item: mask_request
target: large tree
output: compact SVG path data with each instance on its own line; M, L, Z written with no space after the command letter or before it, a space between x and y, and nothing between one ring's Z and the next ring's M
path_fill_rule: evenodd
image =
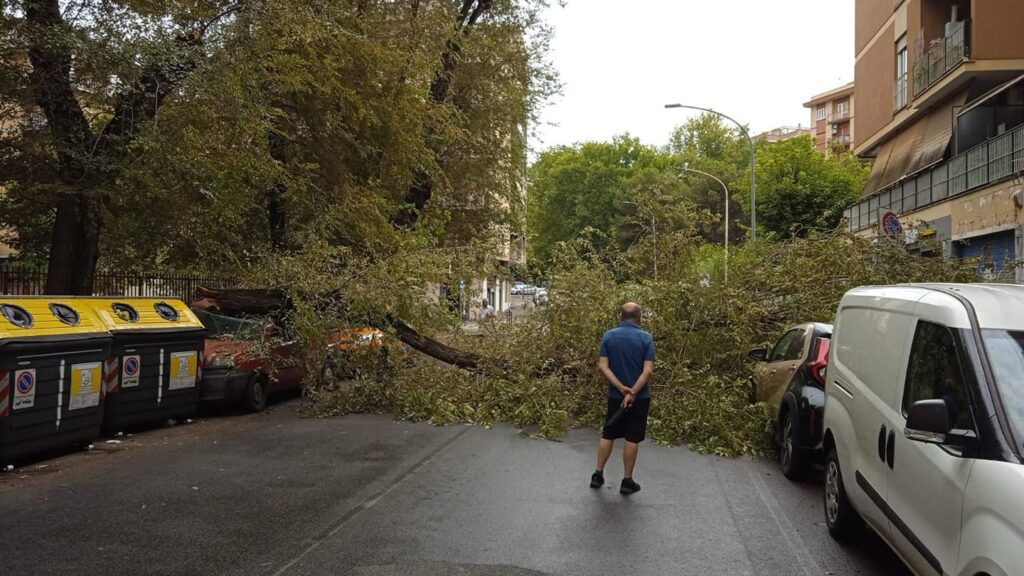
M13 193L34 209L35 214L52 223L48 254L47 291L51 293L91 294L108 206L119 178L123 173L133 142L203 57L204 43L210 29L236 10L229 2L200 0L163 3L135 2L61 2L57 0L27 0L4 7L2 36L5 79L1 87L7 115L41 115L46 125L43 139L5 140L3 160Z
M634 178L648 170L663 172L670 170L674 162L671 156L628 135L616 136L611 142L588 142L571 146L561 146L543 152L530 168L528 214L528 222L532 256L543 260L550 257L556 244L576 238L581 231L591 228L604 232L614 232L625 217L636 213L635 199L630 184Z
M245 267L275 252L300 250L311 241L369 252L403 245L402 230L417 222L423 239L454 232L472 239L496 223L506 223L519 203L525 156L525 127L538 102L555 87L542 56L545 34L537 19L544 0L304 0L250 0L237 3L195 0L155 3L130 0L70 3L30 0L4 9L3 54L2 111L15 120L41 110L44 118L3 135L4 224L15 229L25 257L49 258L49 292L89 293L98 258L118 266L224 269Z
M757 194L758 228L779 238L804 237L810 230L831 231L841 222L843 211L857 199L869 172L869 167L853 155L834 156L821 154L815 149L813 139L807 136L775 143L759 142L757 150ZM749 192L743 187L745 197L749 198Z

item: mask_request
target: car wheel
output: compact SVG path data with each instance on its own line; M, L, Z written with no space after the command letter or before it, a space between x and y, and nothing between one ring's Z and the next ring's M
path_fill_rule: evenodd
M797 449L794 428L795 424L790 410L786 410L782 416L780 424L780 443L779 447L780 465L783 473L789 480L799 480L804 477L807 465L803 453Z
M824 492L824 498L826 522L830 535L835 539L841 541L847 540L861 529L863 525L863 521L860 517L847 498L837 453L833 448L828 454L826 461L826 474Z
M266 408L269 391L269 387L267 378L259 374L255 374L249 381L243 401L243 407L250 412L259 412Z

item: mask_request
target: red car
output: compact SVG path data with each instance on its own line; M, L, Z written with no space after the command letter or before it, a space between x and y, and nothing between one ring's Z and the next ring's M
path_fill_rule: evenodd
M193 302L192 308L209 332L204 351L200 389L200 401L207 404L238 406L251 411L261 411L266 405L269 394L299 391L308 372L298 355L297 342L281 337L282 331L271 321L226 316L213 311L215 304L208 300ZM349 353L356 349L370 350L386 359L388 346L384 344L385 333L373 328L361 327L336 330L328 334L329 362L325 362L325 377L350 377L355 373L348 364L352 357ZM401 347L401 358L406 358L405 349Z

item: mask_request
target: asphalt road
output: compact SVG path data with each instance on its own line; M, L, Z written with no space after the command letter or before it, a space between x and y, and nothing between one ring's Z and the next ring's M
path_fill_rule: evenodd
M362 576L437 575L629 574L906 575L897 558L871 533L849 547L832 542L822 524L820 482L790 484L770 462L699 455L683 448L643 445L636 475L644 490L626 499L616 492L621 475L618 449L606 473L609 483L602 491L588 488L597 439L594 430L574 431L559 443L522 437L512 427L434 426L370 416L317 419L300 417L300 401L291 401L262 414L208 419L121 438L119 443L96 442L95 449L31 465L0 475L0 574L203 574L276 575L349 574Z

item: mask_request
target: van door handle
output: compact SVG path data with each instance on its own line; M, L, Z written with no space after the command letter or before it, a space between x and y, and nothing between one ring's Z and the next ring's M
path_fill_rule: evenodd
M894 466L895 435L895 430L891 430L889 433L887 450L886 453L886 460L888 465L891 470Z
M886 458L886 426L883 424L880 429L878 437L878 454L881 461L885 462Z

